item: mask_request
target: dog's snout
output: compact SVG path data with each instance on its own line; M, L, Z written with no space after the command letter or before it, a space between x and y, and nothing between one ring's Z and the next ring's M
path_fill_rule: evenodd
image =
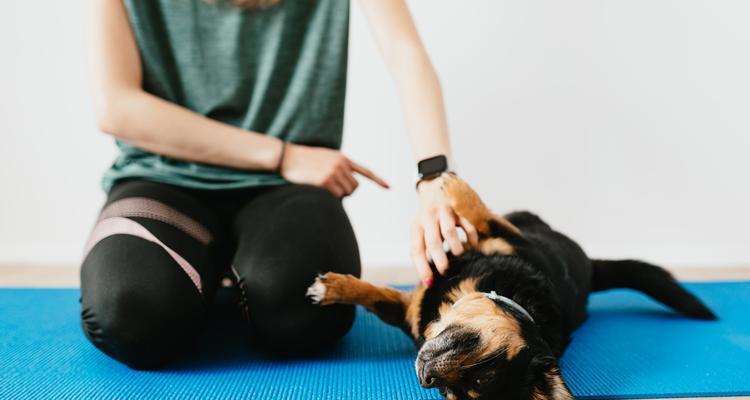
M425 362L438 358L450 350L451 349L447 347L437 346L425 346L418 354L419 359Z
M435 359L445 355L447 353L455 350L454 342L450 335L442 334L438 336L438 337L427 342L423 345L418 354L418 358L427 361Z
M476 333L458 326L450 326L435 337L423 344L418 353L415 366L420 385L426 388L441 387L453 384L460 375L459 371L461 360L465 359L468 354L475 351L479 338Z
M425 349L419 352L416 362L416 369L420 385L425 388L439 387L445 384L443 376L451 367L449 357L445 357L449 351L445 348L437 347L439 348Z

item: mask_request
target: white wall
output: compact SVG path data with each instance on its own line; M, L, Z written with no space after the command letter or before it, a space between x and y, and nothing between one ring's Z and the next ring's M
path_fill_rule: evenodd
M750 158L750 23L750 3L743 1L707 0L554 1L420 0L411 2L412 11L443 82L458 169L498 211L528 208L580 241L587 251L597 257L640 257L675 266L750 265ZM115 153L110 139L96 132L86 91L80 30L80 3L46 1L5 3L0 14L0 136L0 263L17 262L75 263L102 199L98 178ZM345 202L359 238L364 264L371 266L408 266L408 227L417 206L412 182L413 166L395 91L368 33L360 9L353 9L345 152L384 175L395 188L385 192L368 183Z

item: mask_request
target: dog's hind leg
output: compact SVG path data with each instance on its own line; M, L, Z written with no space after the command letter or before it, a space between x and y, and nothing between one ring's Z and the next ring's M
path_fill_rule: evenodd
M637 260L592 260L593 273L592 280L592 291L598 291L616 288L628 288L639 291L689 317L704 320L714 320L718 317L693 294L680 285L668 271L658 266Z
M323 275L319 275L307 291L307 295L316 303L321 305L338 304L349 304L360 305L374 313L385 322L403 329L415 339L418 335L418 325L419 311L422 295L425 289L423 285L418 286L415 290L409 293L386 287L376 286L350 275L344 275L330 272Z

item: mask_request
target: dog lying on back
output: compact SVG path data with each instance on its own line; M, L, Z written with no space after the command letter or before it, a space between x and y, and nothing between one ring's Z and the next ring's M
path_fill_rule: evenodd
M308 295L318 304L360 304L386 322L399 327L416 342L418 352L415 367L420 384L426 388L437 387L446 399L573 399L560 373L558 361L569 341L569 335L585 321L588 293L613 288L629 288L637 290L689 317L707 320L716 319L715 315L694 296L679 285L665 269L644 262L631 260L591 260L575 242L551 228L538 217L528 212L517 212L502 216L494 215L467 184L455 175L443 174L443 193L457 214L469 220L479 232L479 245L458 256L451 256L448 272L428 288L421 284L409 293L385 287L377 287L349 275L329 273L319 276L308 290Z

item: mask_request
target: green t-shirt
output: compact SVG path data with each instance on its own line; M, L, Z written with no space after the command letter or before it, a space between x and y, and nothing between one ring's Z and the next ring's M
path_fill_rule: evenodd
M142 61L143 89L148 92L210 118L238 127L278 137L290 142L340 149L343 122L347 61L349 8L349 0L282 0L279 5L263 10L238 9L220 1L190 0L124 0ZM103 188L108 192L116 181L129 178L140 178L194 188L224 189L285 183L282 178L270 172L239 170L177 160L147 152L119 141L120 154L103 178Z

